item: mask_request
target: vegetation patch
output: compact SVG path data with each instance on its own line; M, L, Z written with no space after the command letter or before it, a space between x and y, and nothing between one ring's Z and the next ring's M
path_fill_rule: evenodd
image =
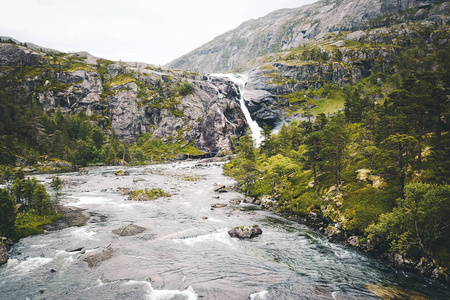
M139 190L133 191L129 197L128 196L128 200L139 201L147 201L154 200L161 197L171 197L171 195L163 191L162 189L156 188L157 189L153 189L149 190L150 189Z

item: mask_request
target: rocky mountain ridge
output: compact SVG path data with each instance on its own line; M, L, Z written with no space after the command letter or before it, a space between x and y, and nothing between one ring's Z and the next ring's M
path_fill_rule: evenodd
M343 31L365 30L413 20L424 20L445 24L449 21L448 6L442 7L438 5L443 1L379 0L324 0L297 8L278 10L258 19L245 22L235 29L223 34L206 44L175 60L168 64L169 67L200 72L211 72L242 71L249 70L255 62L253 59L295 47L324 39L328 33L336 33Z
M252 117L262 126L266 124L273 128L280 124L293 119L303 119L311 113L313 118L321 113L328 115L344 108L344 95L338 90L347 85L353 85L378 73L394 74L405 52L414 49L427 52L431 56L433 51L448 44L450 37L450 3L439 1L422 2L418 1L373 1L369 4L358 1L321 1L295 9L280 10L256 20L251 20L170 64L171 66L202 71L211 70L232 70L249 73L244 97ZM372 94L372 101L382 101L383 94ZM333 96L330 90L337 91ZM285 35L288 27L289 34Z

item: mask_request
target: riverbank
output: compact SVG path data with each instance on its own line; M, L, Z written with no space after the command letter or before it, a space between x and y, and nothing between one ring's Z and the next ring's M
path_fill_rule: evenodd
M438 266L430 259L426 257L422 257L417 260L412 260L405 257L399 253L383 251L375 241L368 239L363 235L350 230L344 230L342 224L333 220L328 217L322 217L319 213L311 212L306 216L302 216L286 213L277 213L277 202L269 198L265 198L255 201L250 198L246 198L247 202L259 205L265 209L269 209L289 220L297 222L311 227L321 232L331 242L340 243L346 246L354 248L384 261L395 268L418 274L418 275L434 279L450 284L450 277L448 270L444 270Z
M92 169L87 174L78 172L59 174L65 183L61 203L78 209L89 216L89 221L83 227L69 227L22 239L11 250L9 263L0 267L0 293L10 299L53 299L69 297L73 299L158 299L165 298L185 300L192 299L257 299L262 295L267 299L379 299L376 289L401 289L405 295L414 295L414 290L430 299L443 299L450 295L450 289L433 280L425 281L410 273L397 272L376 260L338 243L331 243L317 230L274 214L255 205L244 203L245 197L234 189L235 181L223 175L223 163L204 160L135 167L103 167ZM132 201L123 193L124 189L161 189L172 196L147 201ZM228 231L234 227L260 225L262 234L247 240L230 237ZM47 175L41 175L36 179L47 184L52 179ZM122 176L116 175L118 170L123 170ZM270 204L263 200L261 206Z
M85 210L75 207L59 205L55 208L57 213L61 214L63 217L56 221L48 224L42 225L41 228L44 232L38 234L45 234L46 232L59 230L70 227L80 227L85 225L89 219L88 215L83 212ZM19 241L13 241L4 237L0 237L0 265L7 264L9 257L9 252L14 243Z

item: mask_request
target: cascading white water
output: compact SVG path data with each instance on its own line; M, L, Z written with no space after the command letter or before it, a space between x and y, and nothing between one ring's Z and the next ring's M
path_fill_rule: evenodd
M244 95L245 89L245 85L247 81L247 76L242 74L221 73L219 74L210 74L211 76L218 77L227 78L238 85L240 92L240 105L245 117L248 124L252 133L252 137L255 143L256 147L259 147L264 138L263 139L262 130L258 123L252 119L249 110L245 104Z
M244 195L232 190L218 194L217 185L234 186L236 182L223 174L223 163L206 160L133 167L105 167L91 168L88 174L70 173L59 174L64 183L61 203L78 207L91 216L86 226L67 228L21 239L9 252L10 258L7 264L0 266L0 299L152 299L157 300L172 299L183 300L206 299L319 299L374 300L379 298L371 290L379 290L392 299L398 297L397 291L411 291L411 298L419 292L423 294L422 299L450 299L450 288L446 285L392 269L388 266L343 245L331 243L317 230L277 216L271 210L248 210L252 206L235 203L245 199ZM148 201L131 201L121 190L144 189L149 187L159 188L173 195ZM233 239L227 232L234 227L255 224L262 226L263 234L250 240ZM131 224L147 229L135 236L119 236L113 231ZM86 260L108 248L113 250L112 256L91 267ZM48 174L37 174L35 179L49 186L51 179ZM129 176L115 176L118 169L126 170ZM225 204L224 207L211 209L215 204Z

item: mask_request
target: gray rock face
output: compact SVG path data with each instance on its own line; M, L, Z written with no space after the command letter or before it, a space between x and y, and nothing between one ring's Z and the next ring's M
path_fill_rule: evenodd
M89 267L93 268L99 266L102 262L112 258L115 251L111 246L108 246L101 251L84 258L83 260L87 262L89 266Z
M114 230L112 232L117 235L122 236L133 236L143 232L148 229L133 224L129 224L131 225L124 226Z
M228 231L228 234L232 237L236 237L240 239L248 239L258 235L262 234L262 229L258 226L260 225L254 225L252 226L243 226L235 227L235 228Z
M356 28L369 28L375 25L379 27L385 25L382 20L373 20L381 15L389 13L395 13L412 8L421 8L426 9L433 4L441 2L437 0L424 2L404 0L334 0L330 1L321 1L298 8L278 10L258 19L245 22L238 27L218 37L206 44L168 64L171 67L200 72L220 72L238 69L247 69L252 59L308 43L313 40L322 39L328 32L347 31L352 31ZM448 18L447 5L426 13L422 11L417 17L423 19L436 20L444 25ZM405 16L395 16L401 21Z
M44 225L43 228L48 231L52 231L59 230L70 227L79 227L85 225L90 218L85 214L83 209L75 207L65 206L58 206L56 211L64 216L63 218L55 222L48 224Z
M0 43L0 81L19 67L29 67L20 82L27 93L36 97L46 110L53 110L60 106L63 112L84 112L88 115L96 114L106 130L114 130L115 135L122 141L130 143L143 134L150 133L152 138L158 138L166 142L179 142L186 145L191 144L207 153L217 153L223 150L230 152L232 146L231 136L241 136L245 131L247 124L239 104L240 93L237 85L225 79L160 69L148 64L105 62L86 53L62 54L55 59L53 53L48 53L18 45ZM189 85L192 91L183 93L179 92L181 84Z

